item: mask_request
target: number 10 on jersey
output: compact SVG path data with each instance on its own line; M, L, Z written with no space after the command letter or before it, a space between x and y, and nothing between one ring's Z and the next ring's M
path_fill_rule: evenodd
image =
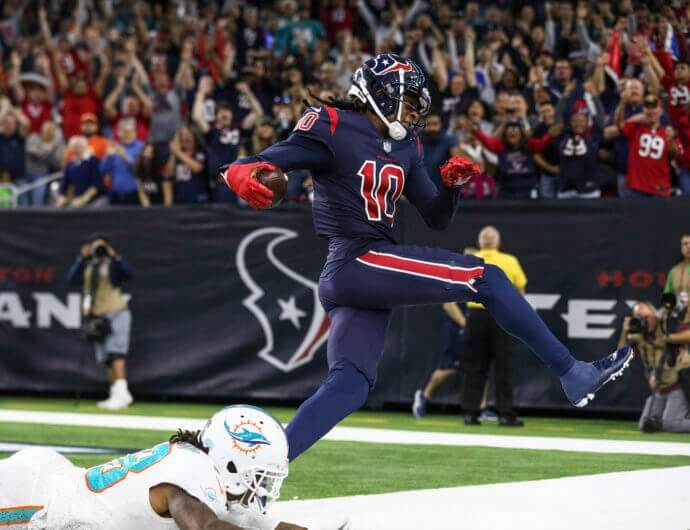
M366 215L369 221L381 221L384 216L392 227L394 219L396 204L404 189L405 179L404 171L400 166L388 163L377 169L377 161L367 160L362 165L357 173L362 178L360 191L364 201Z

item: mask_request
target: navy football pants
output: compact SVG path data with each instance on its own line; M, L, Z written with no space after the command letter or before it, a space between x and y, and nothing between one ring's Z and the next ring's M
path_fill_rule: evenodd
M563 375L574 363L573 357L548 329L541 319L498 267L486 264L481 259L442 249L404 245L383 244L376 247L347 264L327 279L320 279L319 290L321 301L331 321L327 352L329 367L329 376L314 395L304 402L287 428L291 461L323 436L342 419L362 406L375 382L379 363L382 357L385 336L392 308L399 306L423 305L470 301L481 302L505 331L521 340L536 353L557 376Z

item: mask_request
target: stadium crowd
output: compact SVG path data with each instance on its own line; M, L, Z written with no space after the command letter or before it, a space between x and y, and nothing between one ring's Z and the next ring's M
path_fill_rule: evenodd
M451 153L473 158L484 170L464 190L466 198L560 198L614 196L667 196L690 192L690 71L688 50L689 2L582 1L578 2L494 2L349 0L205 1L150 1L87 0L67 1L6 0L2 5L0 37L0 183L26 184L54 171L63 171L56 206L77 207L117 204L164 205L213 201L237 203L237 198L216 180L216 168L239 157L254 154L288 135L309 101L345 96L353 70L377 52L395 52L417 61L428 74L434 105L421 136L430 175L439 182L438 167ZM307 171L290 173L288 195L292 200L308 201L311 178ZM38 187L24 204L45 205L44 189Z

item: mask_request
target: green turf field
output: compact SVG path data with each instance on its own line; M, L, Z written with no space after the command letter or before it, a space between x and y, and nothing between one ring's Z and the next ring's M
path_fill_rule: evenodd
M641 434L635 421L589 419L571 419L528 417L524 428L510 429L499 427L496 423L486 422L480 426L464 426L461 416L434 414L422 419L415 419L410 413L394 412L364 412L356 412L339 424L344 426L442 432L502 435L539 436L582 438L593 438L617 440L690 442L690 436L686 434L663 433ZM96 407L95 401L81 400L77 406L73 400L65 399L15 398L0 397L0 409L31 410L86 413L111 413ZM127 410L117 414L197 418L208 418L221 407L217 404L161 403L143 403L137 402ZM267 407L266 409L283 422L288 422L295 412L295 408Z
M289 479L285 484L283 498L320 498L334 496L389 492L425 488L471 485L551 478L608 472L690 465L690 457L672 456L625 455L476 447L447 447L324 441L306 453L291 466ZM166 438L168 433L160 431L111 429L65 426L0 423L0 439L6 441L133 449L152 446ZM115 455L68 455L69 459L79 466L91 466L113 459Z
M415 489L509 482L643 469L690 465L690 457L590 453L517 449L384 444L357 442L322 441L291 465L289 479L284 486L282 498L318 498L347 495L390 492ZM405 413L359 412L342 422L344 426L482 434L498 434L632 440L690 442L690 436L677 434L642 435L634 422L578 419L526 418L527 427L520 429L504 429L488 422L479 427L465 427L458 416L433 415L420 421ZM123 451L149 447L167 438L171 433L165 431L8 423L0 422L0 441L113 448L117 452L111 455L67 455L76 465L85 466L99 464L117 456ZM101 413L93 401L82 401L77 407L72 400L16 398L1 398L0 409L90 413ZM207 418L220 407L213 405L167 403L138 403L122 414L199 418ZM294 413L294 408L269 408L281 421L288 421Z

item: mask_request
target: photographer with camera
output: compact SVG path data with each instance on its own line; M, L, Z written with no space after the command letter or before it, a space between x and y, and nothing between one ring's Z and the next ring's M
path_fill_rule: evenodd
M99 407L112 410L127 408L134 400L128 389L126 377L126 357L128 353L130 340L131 316L127 301L123 295L120 286L122 282L133 277L133 270L114 249L106 238L100 235L92 235L81 247L80 253L68 274L68 280L73 285L82 287L82 337L93 345L97 362L105 365L110 388L109 398L98 403Z
M639 422L640 430L644 432L666 431L671 432L690 432L690 327L687 317L687 307L683 302L677 303L674 296L666 294L662 299L662 309L658 311L650 302L639 302L633 306L632 315L624 318L619 345L629 344L635 348L641 358L652 394L647 399Z

